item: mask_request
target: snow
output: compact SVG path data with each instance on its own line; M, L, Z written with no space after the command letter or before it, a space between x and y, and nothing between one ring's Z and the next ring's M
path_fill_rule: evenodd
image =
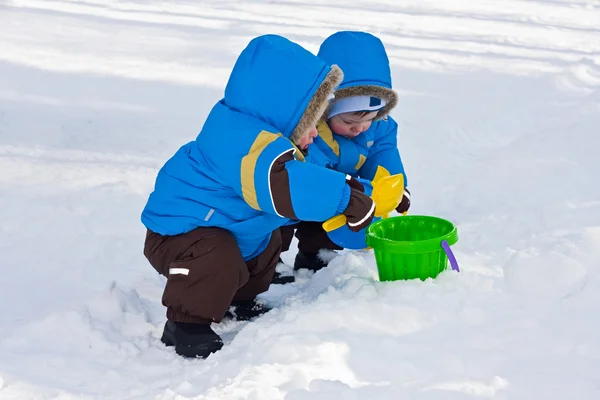
M596 399L600 397L600 187L597 183L600 112L600 2L591 0L365 1L312 0L266 1L0 0L0 316L0 399L283 399L287 400L344 399ZM392 114L400 124L399 144L409 174L413 204L410 213L440 216L457 223L460 240L454 247L462 272L445 271L436 281L379 282L372 252L345 252L334 258L329 267L315 274L300 274L294 285L274 286L261 297L277 308L252 323L228 322L215 327L228 345L206 360L183 360L159 341L165 319L160 300L163 282L142 256L144 229L138 218L161 164L183 143L196 135L211 106L219 99L236 55L254 35L280 33L315 51L326 36L340 29L364 29L380 36L388 48L400 102ZM282 256L291 265L294 250Z

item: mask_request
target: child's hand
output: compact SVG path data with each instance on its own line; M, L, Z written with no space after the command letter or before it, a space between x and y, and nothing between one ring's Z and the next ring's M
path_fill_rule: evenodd
M364 187L362 183L356 179L349 175L346 175L346 183L353 189L359 190L359 191L364 193Z
M349 204L343 214L346 215L346 223L350 230L354 232L358 232L370 224L374 216L375 208L375 204L371 198L357 189L351 188L351 192Z
M396 209L397 212L402 214L406 212L407 212L410 207L411 204L410 199L410 193L409 191L406 187L404 190L403 196L399 204Z

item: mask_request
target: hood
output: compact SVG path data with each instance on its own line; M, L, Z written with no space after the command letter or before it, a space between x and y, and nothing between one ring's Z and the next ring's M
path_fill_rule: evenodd
M396 92L392 89L392 81L389 60L384 46L380 39L373 35L365 32L351 31L340 31L328 37L321 45L317 56L328 64L336 64L343 70L344 77L335 94L336 98L340 98L363 95L384 98L388 104L378 113L378 118L383 118L396 106L398 99Z
M296 142L307 128L316 124L325 111L335 87L341 82L343 75L339 68L328 64L297 44L283 37L276 35L265 35L253 39L241 53L234 66L225 90L224 103L227 107L266 122L277 129L284 136Z

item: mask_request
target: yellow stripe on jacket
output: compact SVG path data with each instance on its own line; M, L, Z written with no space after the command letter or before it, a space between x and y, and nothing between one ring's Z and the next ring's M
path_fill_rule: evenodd
M260 211L261 210L258 204L257 193L254 180L255 172L257 161L262 151L271 143L281 136L280 134L276 134L262 130L253 143L248 154L242 158L241 165L241 175L242 193L245 201L253 208Z
M325 121L322 121L317 125L318 133L321 138L334 153L335 155L340 156L340 150L338 142L333 138L333 134L331 130Z
M365 163L366 159L366 158L364 155L359 153L359 160L355 166L354 169L358 171L363 165Z
M281 133L274 133L263 130L259 134L253 143L247 155L242 158L241 163L241 185L243 198L252 208L261 211L266 211L260 205L257 187L256 177L257 169L261 155L272 153L274 151L274 147L270 145L278 139L283 139ZM267 158L269 166L268 170L263 171L270 177L271 169L283 153L293 152L293 156L289 155L289 159L295 158L296 160L304 162L305 158L298 148L289 141L284 141L289 148L277 151L273 158ZM262 165L263 170L267 165L264 159ZM269 177L269 192L271 192L270 181ZM281 143L275 147L281 148ZM269 197L274 198L272 192Z

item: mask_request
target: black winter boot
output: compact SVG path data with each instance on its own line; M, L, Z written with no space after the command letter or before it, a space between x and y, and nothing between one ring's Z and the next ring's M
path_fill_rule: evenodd
M255 318L266 313L272 309L264 304L258 302L254 299L251 300L234 300L231 304L231 308L227 312L225 316L239 321L247 321Z
M204 324L186 323L167 321L165 325L163 334L160 340L167 346L175 346L176 353L183 357L194 358L205 358L224 347L221 337L213 331L209 325Z
M275 271L271 284L285 284L292 283L296 280L295 279L294 275L283 275L279 272ZM282 260L280 256L279 259L278 263L281 264L285 264Z
M295 282L295 277L292 275L283 275L275 270L271 284L286 284Z
M307 269L315 272L327 266L329 264L318 257L317 253L304 253L299 250L296 256L294 266L294 270Z

